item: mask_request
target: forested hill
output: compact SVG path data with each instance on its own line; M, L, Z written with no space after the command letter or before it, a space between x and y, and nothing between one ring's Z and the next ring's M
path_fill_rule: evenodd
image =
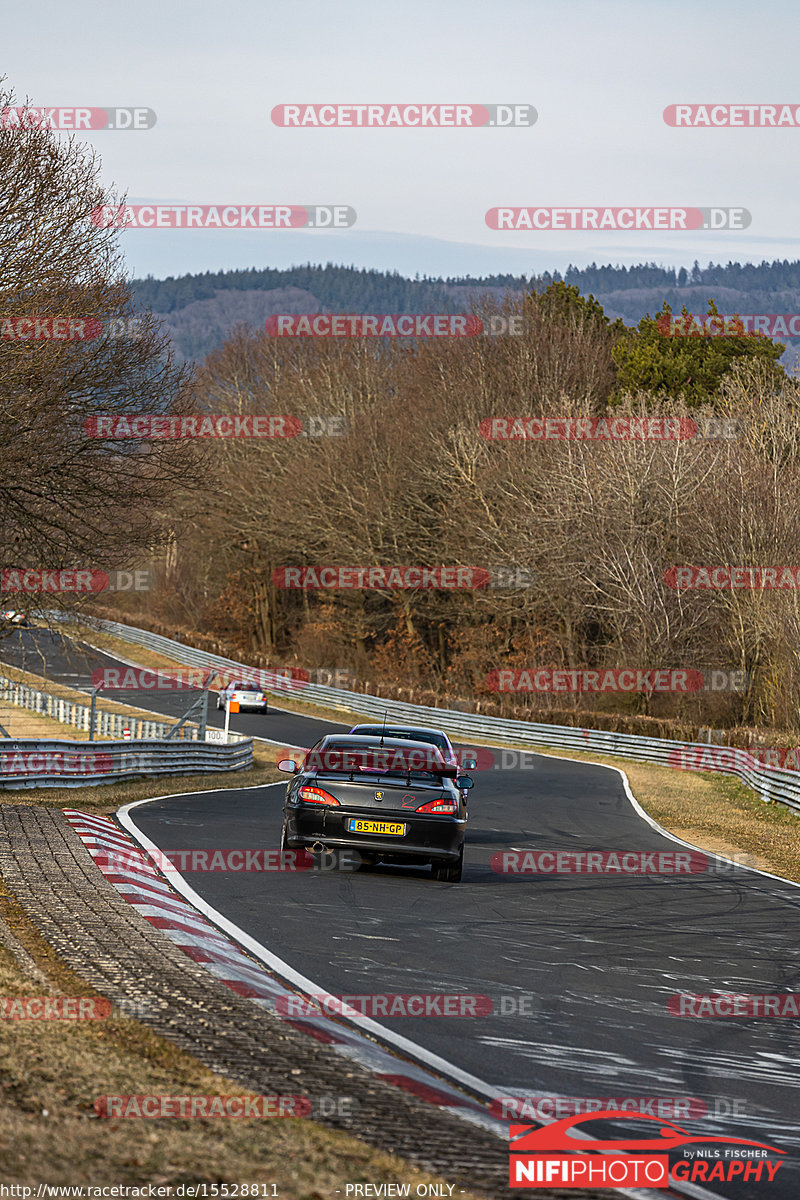
M242 322L261 328L267 316L280 312L404 312L463 311L475 293L538 290L561 278L601 301L608 316L634 325L646 312L656 313L665 301L677 312L685 304L690 311L704 312L711 296L722 313L800 312L800 260L757 264L733 263L674 269L657 265L568 267L564 274L444 278L424 277L409 279L398 273L339 266L306 265L280 270L264 268L134 280L136 304L161 316L181 356L198 359L221 344L232 326Z
M313 294L322 308L339 311L379 311L404 312L421 311L420 305L443 302L444 294L441 280L409 280L399 274L328 265L324 267L309 265L282 270L264 269L235 270L184 276L159 280L150 277L134 281L137 305L165 314L176 312L196 302L215 299L220 292L269 292L291 288ZM515 281L506 286L518 286L520 281Z

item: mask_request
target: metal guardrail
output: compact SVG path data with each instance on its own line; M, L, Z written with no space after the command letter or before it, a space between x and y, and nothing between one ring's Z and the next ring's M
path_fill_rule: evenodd
M21 682L0 677L0 702L23 708L39 715L49 717L61 723L88 732L90 731L91 707L39 690ZM117 713L113 713L100 709L95 714L95 736L100 738L123 739L126 729L131 738L165 738L174 724ZM193 726L181 731L187 740L197 740L199 730Z
M434 726L463 742L475 741L521 748L549 747L623 757L686 769L715 771L734 775L759 793L764 801L776 801L800 812L800 773L758 762L749 752L742 749L683 742L604 731L512 720L406 703L311 683L295 685L290 689L311 703L381 720L386 712L388 721ZM169 638L117 622L93 618L92 625L124 641L150 649L187 666L223 668L252 673L255 668L188 646ZM277 686L264 679L266 671L259 678L266 691L285 696L289 686ZM64 614L51 614L62 619Z
M184 743L145 739L134 741L84 742L56 739L11 739L0 742L0 788L84 787L146 776L187 775L246 769L253 763L252 739L229 745L193 741Z
M23 708L42 716L47 716L60 723L88 732L92 725L92 708L42 691L21 682L0 676L0 702ZM129 737L133 739L168 739L177 734L181 740L200 741L200 728L187 722L167 722L99 709L94 712L94 737L112 739ZM228 742L246 741L245 735L229 732Z

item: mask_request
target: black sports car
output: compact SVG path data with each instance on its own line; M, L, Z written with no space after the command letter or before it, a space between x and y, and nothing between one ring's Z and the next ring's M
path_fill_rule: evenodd
M277 766L293 775L286 792L281 849L307 848L312 851L356 849L367 866L378 862L432 865L434 879L452 882L461 880L467 811L463 795L473 786L470 777L458 775L458 767L446 760L438 748L428 743L398 738L339 734L326 736L306 754L302 764L284 759Z

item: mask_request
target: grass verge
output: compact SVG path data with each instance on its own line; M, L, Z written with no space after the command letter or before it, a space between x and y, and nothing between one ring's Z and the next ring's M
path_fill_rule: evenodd
M0 1020L0 1157L3 1184L93 1185L275 1184L278 1194L291 1200L334 1200L342 1194L344 1182L409 1182L413 1196L417 1184L442 1181L338 1131L331 1131L307 1119L202 1119L108 1120L95 1115L93 1100L106 1094L242 1095L242 1087L215 1073L133 1019L116 1017L98 1021ZM47 980L29 978L0 936L0 996L89 996L97 994L59 961L0 883L0 920L27 952Z

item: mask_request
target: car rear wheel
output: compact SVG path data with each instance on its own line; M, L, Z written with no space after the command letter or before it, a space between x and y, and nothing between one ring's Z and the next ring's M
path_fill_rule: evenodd
M432 868L433 878L438 881L449 882L460 882L462 877L464 848L462 844L458 859L453 862L437 863L432 863Z

